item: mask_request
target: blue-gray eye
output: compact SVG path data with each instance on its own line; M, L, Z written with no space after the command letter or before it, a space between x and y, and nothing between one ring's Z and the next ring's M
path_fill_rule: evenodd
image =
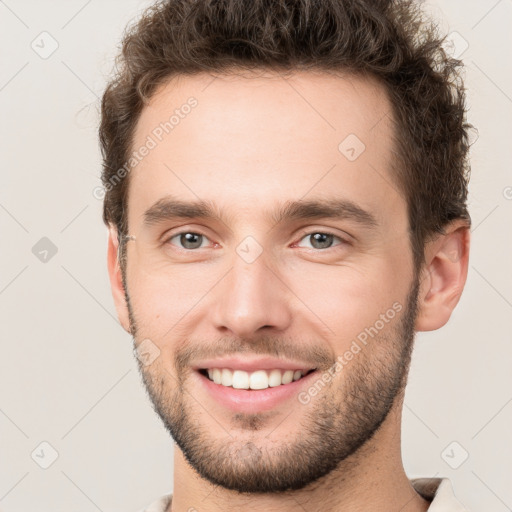
M177 237L179 237L179 241L183 248L189 250L201 248L204 239L208 240L207 237L201 234L192 232L181 232L183 233L178 233L169 238L167 241L168 242Z
M309 238L311 240L311 244L312 248L321 250L324 249L328 249L332 247L332 243L334 239L339 239L343 244L344 240L337 236L331 233L323 232L313 232L304 236L301 240Z

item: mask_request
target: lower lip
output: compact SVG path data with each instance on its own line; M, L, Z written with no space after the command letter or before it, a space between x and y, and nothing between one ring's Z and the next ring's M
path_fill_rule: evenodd
M253 413L257 413L271 410L291 399L297 397L301 389L308 385L309 381L316 375L317 371L313 371L300 379L287 384L274 387L270 387L262 390L255 390L237 389L217 384L212 381L201 373L197 371L195 373L199 378L206 391L219 403L223 406L236 412Z

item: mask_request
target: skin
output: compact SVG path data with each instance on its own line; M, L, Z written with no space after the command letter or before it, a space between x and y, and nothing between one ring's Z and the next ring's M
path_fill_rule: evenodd
M176 78L161 86L143 111L136 127L133 148L141 147L153 130L192 95L199 103L131 172L128 199L128 228L135 241L127 242L127 261L124 276L117 262L118 241L115 227L110 227L107 265L120 324L133 335L136 345L147 339L160 350L157 358L149 365L138 364L152 402L170 432L179 438L175 446L173 511L291 511L351 511L368 510L416 512L427 510L429 503L414 491L405 473L401 457L401 412L414 331L430 331L444 326L458 302L466 280L469 254L469 230L463 221L455 221L425 247L426 265L415 276L408 234L406 203L392 177L392 109L382 86L368 79L300 71L286 77L268 72L260 75L200 75ZM349 349L353 340L397 302L403 307L307 406L293 398L263 414L236 414L210 398L189 367L197 356L216 354L301 356L323 370ZM344 197L373 213L380 223L371 231L350 220L310 219L277 224L264 214L277 204L289 200ZM171 221L148 230L143 227L143 212L168 193L184 201L213 200L226 219ZM242 472L252 486L265 484L256 476L282 466L268 481L290 480L311 464L310 476L325 458L334 463L324 474L284 492L236 492L237 479ZM162 235L185 231L206 235L203 246L187 253L178 236L163 250L155 243ZM349 161L337 148L346 135L355 133L367 148L355 161ZM262 248L260 257L248 264L235 250L247 236L252 236ZM343 245L335 237L329 249L315 249L308 234L328 231L351 242ZM299 461L299 467L290 469L290 461ZM187 442L197 453L186 453Z

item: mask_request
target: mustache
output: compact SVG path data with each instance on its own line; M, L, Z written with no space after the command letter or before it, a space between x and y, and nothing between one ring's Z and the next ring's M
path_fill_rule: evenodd
M276 358L293 360L297 359L319 369L327 369L335 363L335 355L324 345L316 339L310 342L302 340L281 338L270 336L262 336L257 338L245 339L224 337L213 341L186 341L175 351L175 366L178 371L185 371L195 360L239 356L267 356Z

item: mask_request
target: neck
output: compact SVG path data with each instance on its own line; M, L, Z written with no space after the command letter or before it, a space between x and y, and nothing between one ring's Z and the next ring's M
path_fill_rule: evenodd
M207 510L211 512L231 512L242 510L249 512L261 512L271 510L277 512L290 512L299 509L327 512L356 512L370 510L378 510L382 512L425 512L430 504L414 490L404 471L401 456L401 438L400 434L402 401L401 397L395 404L381 427L369 441L356 453L342 462L338 468L318 481L300 490L277 494L242 494L213 485L198 475L185 459L180 449L175 446L174 474L174 489L171 512L185 512L191 510Z

